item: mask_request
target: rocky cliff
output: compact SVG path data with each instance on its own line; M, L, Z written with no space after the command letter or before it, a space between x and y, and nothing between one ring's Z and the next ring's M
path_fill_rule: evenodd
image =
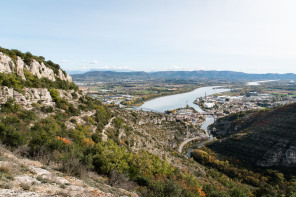
M59 68L56 72L52 69L45 65L44 62L39 62L34 59L28 64L26 64L22 58L18 56L15 56L15 59L13 59L7 55L1 52L0 53L0 73L13 73L18 75L22 77L22 79L26 80L26 78L24 74L24 69L25 69L31 73L39 78L39 79L44 77L50 80L54 81L58 78L65 81L72 82L72 78L68 74L64 72Z
M4 86L0 86L0 104L5 104L8 100L10 98L14 100L14 101L22 106L29 107L34 103L38 103L37 102L46 106L53 106L56 104L54 103L52 97L48 89L44 88L23 88L21 92L19 92L11 88ZM71 95L76 91L72 90L58 90L60 98L65 98L65 99L71 102L73 100L73 96ZM79 99L80 95L81 96L79 93L75 93Z

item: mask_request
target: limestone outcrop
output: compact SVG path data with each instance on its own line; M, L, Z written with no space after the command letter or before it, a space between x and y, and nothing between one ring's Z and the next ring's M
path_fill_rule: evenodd
M31 73L39 78L48 78L49 80L56 81L57 78L61 78L60 79L65 81L72 82L72 78L66 73L60 69L59 68L57 73L53 72L55 71L49 67L46 66L43 62L39 63L39 62L33 59L30 65L25 64L25 63L21 58L17 56L15 60L1 52L0 53L0 73L13 73L18 75L22 77L22 79L26 80L24 73L24 69L25 69Z
M285 152L283 155L282 160L282 165L285 166L295 166L296 164L296 147L294 146L290 146Z
M48 90L44 88L24 88L22 91L22 93L16 91L12 88L9 88L5 86L1 86L3 87L0 87L0 104L5 104L9 98L10 98L14 99L16 103L23 105L30 105L37 102L40 102L46 105L53 105L52 98Z
M265 153L262 159L258 160L256 163L256 165L264 167L281 166L290 167L294 167L296 164L296 147L292 146L288 148L283 144L279 144L281 145L277 145L273 148Z
M41 103L45 105L52 106L54 106L55 103L53 101L49 91L45 88L24 88L19 92L13 89L5 86L0 86L0 104L5 104L9 98L12 98L17 103L24 106L30 106L34 103ZM80 98L82 96L73 90L58 90L59 92L59 96L71 102L76 100ZM77 98L73 98L73 93L75 93Z
M39 78L40 78L44 77L49 79L53 81L57 80L55 79L55 75L53 70L45 66L43 62L41 64L35 60L33 60L29 66L27 65L25 65L25 68L34 75L35 75Z

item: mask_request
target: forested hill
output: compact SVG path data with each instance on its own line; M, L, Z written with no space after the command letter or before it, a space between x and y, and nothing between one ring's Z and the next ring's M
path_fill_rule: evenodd
M282 167L282 169L293 169L295 173L296 161L296 103L268 110L252 112L243 112L231 115L218 120L213 126L215 128L213 133L222 139L208 146L212 149L224 155L231 156L254 165L264 167Z
M271 74L273 73L265 74L250 74L241 72L225 71L205 71L199 70L201 71L170 71L148 72L125 72L103 71L95 71L89 72L82 74L73 74L72 77L74 81L98 81L127 80L125 79L134 80L139 80L137 79L146 80L151 80L149 79L160 80L164 79L167 80L189 80L206 79L213 80L211 79L224 80L270 80L281 79L296 80L296 74L291 73L285 74Z

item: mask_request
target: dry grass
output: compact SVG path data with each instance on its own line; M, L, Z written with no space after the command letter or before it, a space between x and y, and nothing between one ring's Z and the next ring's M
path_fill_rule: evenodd
M28 191L26 190L30 190L31 186L30 184L26 183L21 183L20 186L22 189Z
M0 172L7 174L11 174L12 170L13 172L11 164L8 162L1 162L0 165Z

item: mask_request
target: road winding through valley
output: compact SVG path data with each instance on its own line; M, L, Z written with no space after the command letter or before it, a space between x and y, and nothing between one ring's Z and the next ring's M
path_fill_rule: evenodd
M185 139L180 145L178 150L180 154L181 153L182 153L184 146L188 143L194 140L202 140L202 142L200 142L200 144L201 146L205 144L209 139L209 141L213 140L213 137L209 134L208 129L207 129L209 125L210 125L215 122L213 121L215 120L213 116L209 115L207 115L206 118L205 122L201 125L201 129L202 129L207 132L206 133L205 136L199 136L192 138Z

